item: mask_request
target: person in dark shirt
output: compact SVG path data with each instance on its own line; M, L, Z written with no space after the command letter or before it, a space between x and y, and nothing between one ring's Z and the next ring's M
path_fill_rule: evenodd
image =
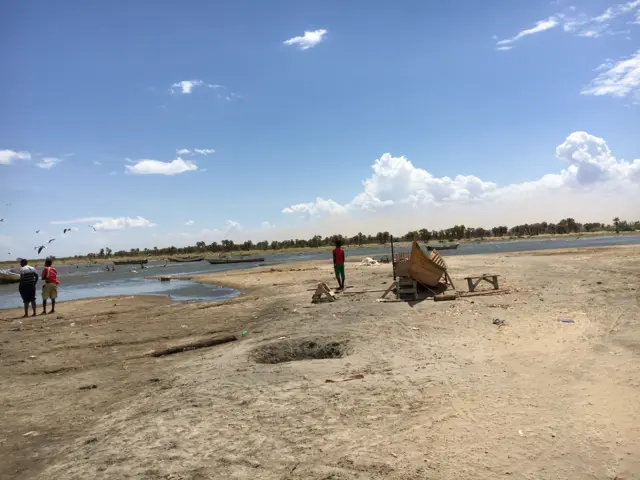
M341 246L341 242L338 238L335 243L336 246L333 251L333 262L335 274L337 280L339 285L339 290L344 290L345 286L345 271L344 267L345 259L345 253Z
M29 304L31 304L32 310L32 316L36 316L36 285L38 281L38 274L35 268L28 265L28 261L26 259L22 259L20 264L21 266L20 273L19 292L22 298L24 306L24 317L28 317L28 310Z

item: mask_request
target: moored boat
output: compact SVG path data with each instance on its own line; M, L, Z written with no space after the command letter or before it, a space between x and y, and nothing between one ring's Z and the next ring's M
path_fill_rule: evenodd
M431 245L427 245L426 247L428 251L435 250L453 250L458 248L459 247L459 243L450 243L452 244Z
M222 264L243 263L257 263L264 262L265 258L261 257L241 258L236 257L234 258L230 258L210 259L206 260L211 264Z
M11 269L5 270L0 270L0 284L7 284L16 283L20 281L20 275L18 271Z
M143 265L148 263L148 259L142 259L138 260L133 260L113 261L114 266L115 265Z
M178 257L170 257L167 259L171 262L187 263L188 262L199 262L204 260L204 257L186 257L182 258Z

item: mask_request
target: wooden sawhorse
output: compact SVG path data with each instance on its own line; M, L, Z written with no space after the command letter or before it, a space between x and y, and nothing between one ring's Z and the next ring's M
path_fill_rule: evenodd
M493 274L481 274L483 275L464 277L467 281L468 287L469 292L473 292L479 284L480 282L485 281L493 285L495 291L499 289L498 279L499 275Z

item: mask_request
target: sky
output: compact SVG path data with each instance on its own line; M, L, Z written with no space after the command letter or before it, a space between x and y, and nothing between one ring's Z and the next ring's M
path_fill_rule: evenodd
M35 256L34 247L47 245L41 256L85 254L106 247L119 249L179 246L225 239L258 241L330 235L447 228L455 224L487 227L574 217L579 221L611 222L613 216L640 220L640 0L616 3L597 0L551 1L475 0L376 2L362 0L310 2L278 1L101 2L13 0L3 2L0 17L0 53L4 65L0 86L0 260Z

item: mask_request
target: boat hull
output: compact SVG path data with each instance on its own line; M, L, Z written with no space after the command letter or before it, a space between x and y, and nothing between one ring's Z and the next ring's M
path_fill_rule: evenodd
M16 273L5 271L1 272L0 273L0 284L7 284L18 283L20 280L20 275Z
M458 248L459 244L457 243L455 244L434 245L427 245L426 249L430 251L433 250L454 250Z
M253 258L243 258L221 259L209 259L208 262L215 265L218 264L222 264L245 263L257 263L264 262L266 258L260 257L255 257Z
M204 261L204 257L188 258L180 258L170 257L167 259L171 262L182 263L197 262Z
M135 260L117 261L113 261L114 266L115 265L143 265L148 263L148 259L145 259L141 260Z
M401 277L408 277L424 285L432 287L436 287L446 271L446 265L441 257L433 250L428 257L419 246L416 241L414 241L408 258L404 257L395 263L395 274Z

